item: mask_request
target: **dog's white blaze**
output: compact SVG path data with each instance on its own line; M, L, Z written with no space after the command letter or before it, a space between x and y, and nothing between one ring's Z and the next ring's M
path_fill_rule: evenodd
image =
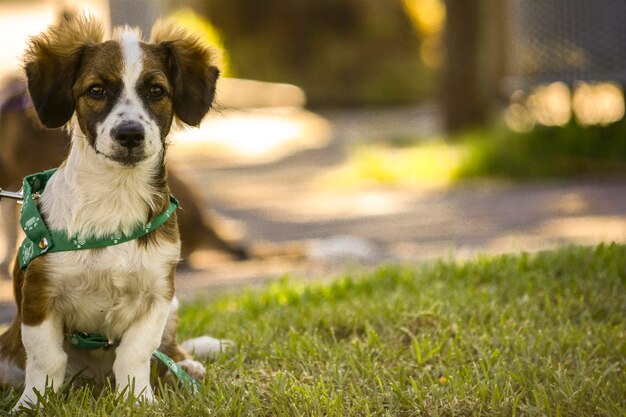
M125 28L120 36L120 45L122 50L123 62L124 64L122 78L125 88L124 93L127 98L138 98L134 92L133 88L136 84L142 69L142 64L143 54L139 43L140 41L140 33L136 30Z

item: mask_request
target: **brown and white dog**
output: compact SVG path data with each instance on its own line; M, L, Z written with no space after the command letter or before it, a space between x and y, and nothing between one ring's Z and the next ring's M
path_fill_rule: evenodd
M129 233L137 224L144 224L167 207L169 196L164 159L169 131L173 121L196 126L210 109L219 72L215 65L215 53L200 43L197 38L168 23L156 23L148 43L143 42L138 31L127 27L115 30L112 40L104 41L102 26L89 18L76 18L31 39L25 58L25 66L30 93L39 118L45 126L53 128L67 124L71 130L71 147L68 157L51 179L39 200L39 209L50 229L64 229L70 235L102 237L116 232ZM198 378L204 374L204 368L181 349L176 340L177 312L174 277L180 254L180 242L175 214L164 225L144 238L105 248L52 253L34 259L24 271L16 264L13 271L14 289L18 312L10 328L0 336L0 381L11 386L24 386L24 391L16 407L37 402L36 390L43 393L46 386L60 387L65 377L82 371L81 376L101 382L112 375L119 390L134 390L134 394L150 401L153 397L150 381L150 356L158 348ZM76 351L64 338L64 333L76 331L99 333L120 343L114 350Z

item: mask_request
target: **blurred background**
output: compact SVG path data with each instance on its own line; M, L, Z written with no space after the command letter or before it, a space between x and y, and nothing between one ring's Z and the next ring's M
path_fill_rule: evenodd
M18 71L26 39L58 21L64 13L88 13L100 17L107 27L123 24L139 25L146 34L158 16L172 17L222 50L222 78L218 85L216 109L197 130L177 131L168 161L193 190L206 222L225 240L243 245L248 253L238 262L206 246L189 250L181 288L191 291L203 285L264 278L288 272L305 276L325 274L340 268L390 262L414 262L435 257L465 257L480 252L532 251L559 245L622 241L626 238L626 133L623 86L626 76L626 3L620 0L435 0L194 0L180 1L156 0L26 1L0 0L0 75L7 79Z

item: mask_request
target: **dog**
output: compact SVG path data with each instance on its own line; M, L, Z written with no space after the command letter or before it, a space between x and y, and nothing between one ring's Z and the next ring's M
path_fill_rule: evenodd
M18 190L24 177L29 174L42 171L61 164L67 154L70 138L66 129L44 129L38 120L27 90L26 83L22 77L15 76L8 79L0 88L0 187L9 190ZM221 252L236 260L248 260L251 256L248 248L237 241L221 226L220 221L203 207L202 200L176 170L172 170L171 162L168 166L168 183L173 193L179 201L182 208L178 213L179 227L182 245L181 253L182 263L186 262L194 251L205 248ZM4 256L0 253L0 275L5 272L15 251L15 244L18 238L16 232L17 206L13 204L1 204L0 209L3 213L4 228L7 244Z
M144 42L138 30L129 27L117 28L110 40L104 40L102 27L95 19L79 16L32 38L24 58L29 91L40 122L49 129L68 125L71 135L71 146L67 158L49 180L37 203L40 213L50 230L64 230L68 236L95 238L118 233L129 235L138 224L144 224L165 211L171 201L164 159L172 122L196 127L211 108L219 71L216 65L216 53L196 37L168 22L160 21L153 27L149 42ZM47 253L35 258L23 270L16 259L13 271L14 292L18 311L13 323L0 337L0 379L6 386L25 387L15 409L37 402L37 392L44 394L46 387L58 388L66 377L78 374L102 385L111 376L118 390L150 402L155 397L150 383L150 356L157 349L170 357L193 377L202 378L205 368L177 344L176 331L178 321L174 279L181 245L175 212L162 226L142 237L119 244L100 248ZM117 344L114 350L76 350L64 336L73 331L98 333Z

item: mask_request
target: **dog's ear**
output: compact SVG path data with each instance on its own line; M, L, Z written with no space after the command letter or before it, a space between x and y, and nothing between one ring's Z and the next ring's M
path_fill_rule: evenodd
M166 50L168 62L169 78L173 88L173 107L176 118L188 125L197 126L210 109L213 103L216 85L219 74L219 70L215 64L218 53L213 49L203 43L198 36L193 35L177 26L171 21L158 21L152 29L150 42L160 46Z
M88 47L101 42L103 37L102 25L90 18L84 17L77 17L63 21L60 25L51 27L45 32L30 39L24 58L24 66L27 78L29 92L39 119L44 126L51 128L59 127L68 122L74 112L75 106L72 90L80 65L81 56Z

